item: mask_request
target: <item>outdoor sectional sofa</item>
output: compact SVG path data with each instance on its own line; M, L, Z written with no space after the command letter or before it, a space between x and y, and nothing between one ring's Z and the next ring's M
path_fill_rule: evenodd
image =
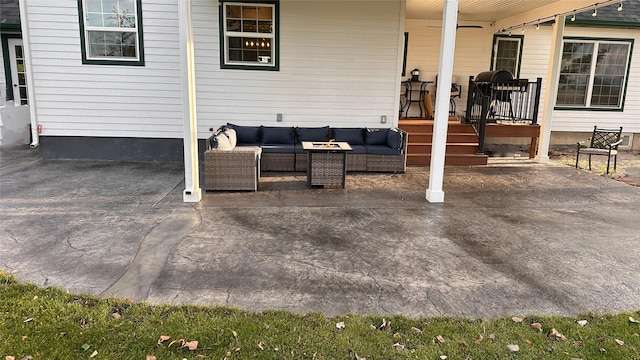
M237 159L220 162L221 157L238 157L229 153L242 152L246 158L245 165L247 172L243 177L259 176L260 171L277 171L281 172L298 171L307 171L308 154L302 149L301 141L327 142L332 139L337 142L348 142L352 149L347 154L347 172L402 172L406 171L407 133L399 128L332 128L328 126L320 127L284 127L262 126L244 126L228 124L217 129L207 141L207 149L205 153L205 190L227 190L210 183L208 179L216 177L222 171L231 171L237 173L228 180L238 177L238 169L229 169L234 166L242 166ZM257 168L255 176L248 167ZM255 185L247 185L246 190L252 190Z

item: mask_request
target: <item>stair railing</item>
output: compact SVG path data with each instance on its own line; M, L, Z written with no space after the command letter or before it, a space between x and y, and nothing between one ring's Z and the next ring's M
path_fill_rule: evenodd
M478 139L478 153L484 153L484 146L488 111L489 105L489 97L484 94L482 90L473 79L475 78L470 75L469 80L466 115L466 122L471 125Z

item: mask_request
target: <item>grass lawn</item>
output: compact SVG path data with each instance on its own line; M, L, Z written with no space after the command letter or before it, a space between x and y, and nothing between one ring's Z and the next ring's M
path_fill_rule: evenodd
M517 315L521 318L502 318L489 320L458 318L418 318L348 315L329 318L317 313L302 315L279 311L250 312L232 308L188 306L154 306L120 299L71 294L57 288L41 288L31 284L19 284L10 274L0 271L0 359L261 359L552 359L640 359L640 311L620 314L585 314L575 317Z

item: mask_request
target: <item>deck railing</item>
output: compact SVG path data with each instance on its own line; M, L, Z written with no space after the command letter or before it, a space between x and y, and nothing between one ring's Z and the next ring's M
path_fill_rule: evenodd
M542 78L537 78L536 82L530 82L526 79L518 79L502 82L475 82L473 76L469 76L469 81L466 114L466 122L471 124L479 140L479 152L484 153L484 143L487 123L518 123L533 124L537 123Z

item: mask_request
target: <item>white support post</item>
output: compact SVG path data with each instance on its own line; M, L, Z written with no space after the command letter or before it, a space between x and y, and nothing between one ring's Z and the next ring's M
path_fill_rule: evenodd
M541 163L549 163L549 151L552 121L553 113L557 96L557 85L559 81L563 41L563 37L565 25L565 16L556 16L553 28L553 33L551 41L552 45L551 49L545 89L545 97L543 100L543 111L540 132L540 139L535 161Z
M183 202L199 202L202 197L202 191L199 184L198 136L197 123L196 98L195 73L194 46L192 11L192 0L184 0L179 2L180 34L181 64L182 97L183 109L183 131L185 186L183 193Z
M436 95L433 136L431 154L429 182L429 186L426 192L426 200L432 203L440 203L444 202L443 182L444 180L444 168L448 125L451 82L453 69L457 23L458 0L445 0L441 38L440 57Z

